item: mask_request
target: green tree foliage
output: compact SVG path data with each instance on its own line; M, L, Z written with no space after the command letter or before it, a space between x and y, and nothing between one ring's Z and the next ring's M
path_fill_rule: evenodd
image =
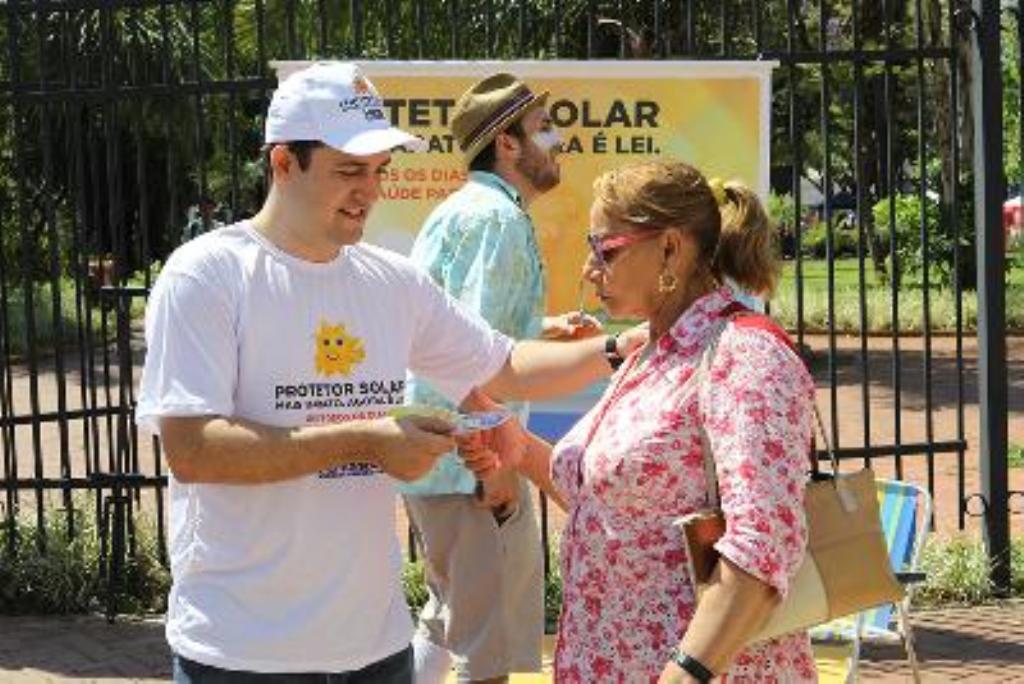
M958 215L954 218L948 205L943 205L934 199L926 198L923 207L919 194L903 194L885 198L873 207L874 220L879 229L879 237L885 246L895 252L898 270L893 274L897 284L901 284L903 275L921 275L927 262L930 283L945 288L955 285L955 258L959 258L961 287L972 290L976 284L975 242L973 229L973 202L969 193L961 191ZM927 244L924 239L923 232L927 237Z
M1022 18L1019 13L1013 13L1012 20L1003 22L1002 41L1002 62L1004 134L1004 161L1007 183L1010 194L1020 194L1024 183L1022 172L1021 145L1023 134L1020 104L1022 95L1022 87L1020 69L1021 47L1019 38Z
M796 179L809 174L827 181L826 193L857 193L876 268L886 267L869 208L889 194L910 192L920 182L949 205L951 189L965 179L952 179L953 129L960 131L961 169L969 169L970 112L962 100L968 90L961 74L961 101L951 102L953 72L961 68L962 35L953 30L949 4L940 0L845 3L716 1L525 0L521 2L413 0L326 2L318 0L220 0L208 2L100 3L91 8L62 10L53 5L0 8L0 40L17 48L0 51L0 79L21 84L18 97L0 99L0 199L6 272L33 279L80 271L85 255L115 252L120 277L175 248L189 207L208 195L236 216L252 211L265 187L258 156L262 116L273 82L270 60L324 58L393 59L706 58L779 60L773 80L771 151L774 166L793 169L775 188L791 192ZM1018 129L1016 48L1016 26L1006 32L1007 127ZM1008 135L1008 171L1019 183L1019 135ZM868 50L864 60L816 58L815 52ZM914 58L919 49L951 48L946 57ZM68 93L58 100L45 92Z

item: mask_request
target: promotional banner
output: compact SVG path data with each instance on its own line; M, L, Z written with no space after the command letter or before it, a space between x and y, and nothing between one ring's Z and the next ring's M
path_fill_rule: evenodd
M600 173L628 162L662 156L674 156L698 167L709 177L741 180L767 197L769 177L769 127L772 62L590 61L434 62L358 62L378 90L394 124L428 140L428 153L395 153L382 197L370 216L366 240L408 254L417 231L431 210L467 180L465 161L449 129L451 112L459 95L480 78L503 70L519 76L535 91L549 90L548 107L562 140L561 184L529 207L542 250L548 282L548 311L555 314L576 308L581 294L580 272L587 253L586 241L593 181ZM305 62L274 62L279 81L309 64ZM587 299L586 308L593 308L597 302Z

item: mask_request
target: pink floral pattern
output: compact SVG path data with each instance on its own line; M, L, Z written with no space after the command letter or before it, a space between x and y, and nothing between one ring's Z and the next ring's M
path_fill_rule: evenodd
M693 615L696 600L685 571L686 557L680 537L669 525L675 518L707 506L700 430L701 416L714 455L728 531L718 544L719 552L784 595L804 555L807 537L802 502L812 422L813 384L801 361L783 342L765 330L731 323L724 329L706 382L687 382L696 371L704 347L733 297L723 288L700 299L684 313L642 366L632 357L613 380L610 390L555 448L552 467L555 480L570 501L570 514L561 541L563 606L555 658L555 680L562 683L656 681L672 649L680 641ZM815 682L817 677L807 635L795 634L749 647L736 658L721 681L752 682Z

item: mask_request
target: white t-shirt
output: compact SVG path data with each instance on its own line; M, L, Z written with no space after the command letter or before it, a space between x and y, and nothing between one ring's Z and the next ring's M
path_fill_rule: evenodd
M316 264L283 253L245 221L195 238L171 255L153 288L146 313L147 355L137 409L137 423L155 431L162 416L222 415L283 427L335 422L382 415L402 402L407 368L425 376L456 400L495 374L507 358L513 343L449 298L403 257L365 244L344 248L333 262ZM250 486L181 483L170 477L170 554L174 581L168 601L167 634L172 649L182 656L217 667L265 672L356 670L407 647L413 628L400 583L401 551L395 531L395 482L373 466L356 464L281 483Z

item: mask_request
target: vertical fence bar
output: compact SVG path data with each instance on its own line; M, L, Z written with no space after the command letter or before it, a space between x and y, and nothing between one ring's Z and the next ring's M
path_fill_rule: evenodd
M405 42L400 40L396 42L394 36L395 32L396 20L400 16L394 5L394 0L387 0L385 4L384 13L384 26L386 58L391 59L406 58ZM395 47L401 45L401 55L398 54L399 49Z
M854 181L856 187L855 208L858 233L857 240L859 333L861 378L862 441L865 448L871 446L870 367L868 349L869 332L866 261L868 254L867 233L865 229L866 199L863 146L865 142L862 137L863 116L862 99L864 95L864 72L861 54L863 47L860 19L860 2L854 0L852 4L852 27L853 49L856 56L854 65L853 114ZM871 467L872 458L866 450L864 458L864 467Z
M1016 57L1018 73L1018 89L1016 94L1018 109L1018 148L1024 155L1024 81L1021 77L1024 73L1024 13L1024 4L1021 0L1017 0L1016 5L1012 7L1014 16L1017 36L1017 50ZM1024 168L1018 171L1018 195L1024 203ZM1024 159L1019 159L1017 163L1023 163Z
M458 58L459 48L459 43L458 39L459 31L459 4L457 0L449 0L447 4L449 11L448 15L449 25L449 58L454 60Z
M18 471L15 428L12 420L14 415L13 398L12 357L8 305L11 301L8 283L8 266L5 251L0 248L0 441L3 447L5 488L5 524L7 528L6 543L8 557L14 556L18 539L16 521L18 505L18 490L16 485ZM0 112L9 113L4 119L13 132L17 114L16 92L17 73L13 71L17 46L16 40L19 18L18 13L20 0L16 0L4 9L7 21L8 54L12 69L10 73L10 87ZM13 214L10 205L14 204L15 199L1 196L6 200L0 208L7 215ZM9 151L0 151L0 155L7 155Z
M28 168L26 163L25 130L26 119L31 109L31 104L26 102L22 109L15 108L14 126L15 140L15 167L18 180L17 203L18 207L17 214L20 222L22 295L25 320L24 340L29 378L29 408L32 418L31 427L36 516L39 534L37 542L40 549L44 549L46 544L45 509L45 495L40 481L44 476L40 417L39 374L39 346L37 336L36 284L33 260L36 251L28 247L35 244L32 228L34 216L30 208L27 190ZM22 71L20 53L16 48L18 41L15 37L11 68L12 78L17 82Z
M488 0L485 4L484 31L484 36L485 56L489 59L494 56L494 9L492 0Z
M886 141L886 192L889 202L890 298L892 365L894 438L896 479L903 479L902 448L902 367L900 351L899 292L901 281L901 267L898 249L896 214L896 196L897 192L895 162L896 143L894 139L897 134L894 124L896 79L893 69L892 0L883 0L885 44L887 48L884 83L886 107L885 135Z
M110 193L110 209L114 218L111 222L113 245L117 265L116 286L124 286L130 274L131 252L129 245L129 235L134 226L126 210L125 175L127 167L124 160L131 155L131 147L128 141L122 141L120 135L122 122L130 121L132 108L128 103L122 104L118 91L127 80L110 54L109 80L106 88L111 115L108 121L108 135L114 136ZM130 353L126 354L125 349L130 333L129 326L122 316L120 309L115 307L115 358L117 371L116 418L116 473L119 478L132 470L133 452L130 433L126 386L130 379ZM128 530L127 542L131 542L131 500L133 489L120 478L115 511L116 535ZM112 7L107 17L109 36L108 46L113 50L120 42L116 29L118 13L131 11L124 8ZM119 291L114 291L114 307L120 306ZM114 557L116 562L122 562L125 557L120 554Z
M290 59L298 59L300 58L296 24L295 20L296 0L287 0L284 6L287 43L287 54ZM261 66L266 63L261 62Z
M836 255L833 212L832 171L832 147L829 120L829 109L831 97L831 80L829 63L827 57L829 51L828 8L826 0L819 0L819 44L822 56L821 73L819 123L823 143L822 172L823 218L826 229L828 364L830 407L830 425L832 445L836 449L840 448L838 405L837 356L835 314L835 263Z
M137 218L134 231L137 241L133 265L135 269L143 271L148 279L150 259L149 248L150 216L150 193L148 179L147 148L143 131L143 125L145 113L144 98L136 98L134 102L129 103L129 109L132 113L132 130L134 145L135 171L135 185L138 196L134 204ZM138 432L134 419L134 409L135 405L134 386L131 370L133 364L130 349L131 322L124 334L128 340L129 353L127 359L129 369L128 402L126 409L132 455L132 472L140 472ZM146 81L146 72L134 73L129 69L129 79L131 83L141 85ZM135 490L135 503L141 507L142 487Z
M941 215L936 225L931 225L929 219L930 200L928 196L927 151L925 136L925 75L923 51L924 47L924 31L921 0L915 0L916 66L917 136L918 174L918 200L922 208L919 219L919 238L921 246L921 294L923 341L923 382L925 402L926 459L928 491L934 499L935 493L935 454L933 448L934 432L932 382L932 358L930 280L931 249L930 229L943 230Z
M323 58L327 57L328 30L328 9L326 0L317 0L318 15L317 30L317 50L316 57ZM228 7L231 7L229 2Z
M764 50L764 41L762 21L762 12L765 6L758 2L752 3L753 19L753 27L755 51L758 59L762 58Z
M519 0L517 7L518 11L517 22L517 54L524 55L526 40L526 31L527 24L526 17L527 7L526 0Z
M726 6L726 0L718 0L719 39L720 43L719 54L724 57L729 55L729 48L731 35Z
M88 227L95 224L90 219L90 196L87 163L91 156L88 149L91 110L87 102L72 103L69 116L73 167L72 183L75 188L75 203L76 209L73 244L77 266L76 289L76 310L79 352L78 361L81 378L79 396L81 405L85 410L82 421L85 473L90 477L100 471L100 426L97 414L97 399L95 376L95 352L92 326L93 322L96 286L103 280L104 260ZM68 84L71 90L76 90L89 80L87 65L74 60L69 66ZM97 487L92 492L95 528L101 530L102 491ZM98 202L92 201L92 206L97 208ZM166 13L166 2L161 11ZM66 20L70 25L71 19L67 16Z
M804 348L804 303L802 246L803 224L801 194L802 161L801 152L801 134L798 121L799 106L797 98L796 87L799 71L795 56L796 46L796 26L797 0L787 0L787 44L788 78L789 139L793 158L792 167L792 196L794 204L794 244L795 274L794 285L796 289L797 323L797 342L800 348Z
M695 54L697 50L696 29L697 16L694 7L695 0L685 0L686 4L686 53L691 56Z
M351 5L351 18L353 30L353 50L351 54L354 57L361 57L364 46L365 34L362 5L361 0L352 0Z
M1008 596L1010 591L1008 471L1007 451L1008 443L1008 399L1005 327L1005 236L1002 226L1001 210L1004 190L1003 155L1000 0L973 0L976 19L972 57L972 102L975 120L975 204L977 239L978 285L978 365L980 408L979 443L981 488L985 503L985 538L991 563L991 577L997 596Z
M68 432L66 375L64 361L64 329L62 291L62 275L60 263L61 241L55 202L56 186L54 170L53 134L54 110L60 105L47 102L40 107L40 124L43 164L45 223L49 230L49 251L51 324L53 333L54 370L57 395L57 422L59 441L59 459L60 477L67 482L72 474ZM46 70L47 58L47 39L46 32L49 22L48 15L40 15L38 19L38 56L40 67L40 91L45 94L49 88ZM75 537L72 495L71 489L65 484L61 491L65 513L66 531L69 538Z
M228 99L228 120L227 133L230 161L230 197L229 202L231 215L228 222L234 221L240 214L241 193L240 189L239 172L240 162L236 129L238 106L238 91L232 86ZM234 17L231 11L233 4L230 0L225 0L223 12L225 17L224 34L226 78L233 86L237 78L234 49L235 37ZM326 22L322 22L321 26L322 54L326 53ZM147 277L146 288L151 285L148 279L149 271L147 267Z
M562 56L562 9L560 0L554 0L552 17L554 44L554 56L556 59Z
M426 15L425 0L416 0L414 11L414 20L416 28L415 32L416 38L416 54L418 59L423 59L425 54L424 51L424 41L426 26Z
M959 57L962 38L957 13L950 7L949 18L949 35L951 51L949 66L950 72L950 88L951 124L950 147L952 188L951 213L954 218L953 238L955 242L953 269L954 275L956 395L957 399L956 430L958 443L963 444L965 440L964 391L962 254L961 243L963 229L960 223L959 195L960 179L959 127L956 123L960 118ZM958 530L964 530L966 521L966 487L965 478L966 456L964 447L957 447Z
M665 57L665 42L663 38L663 34L664 30L662 14L662 3L655 1L653 9L653 28L654 44L650 46L651 50L651 56L657 58L661 58Z

